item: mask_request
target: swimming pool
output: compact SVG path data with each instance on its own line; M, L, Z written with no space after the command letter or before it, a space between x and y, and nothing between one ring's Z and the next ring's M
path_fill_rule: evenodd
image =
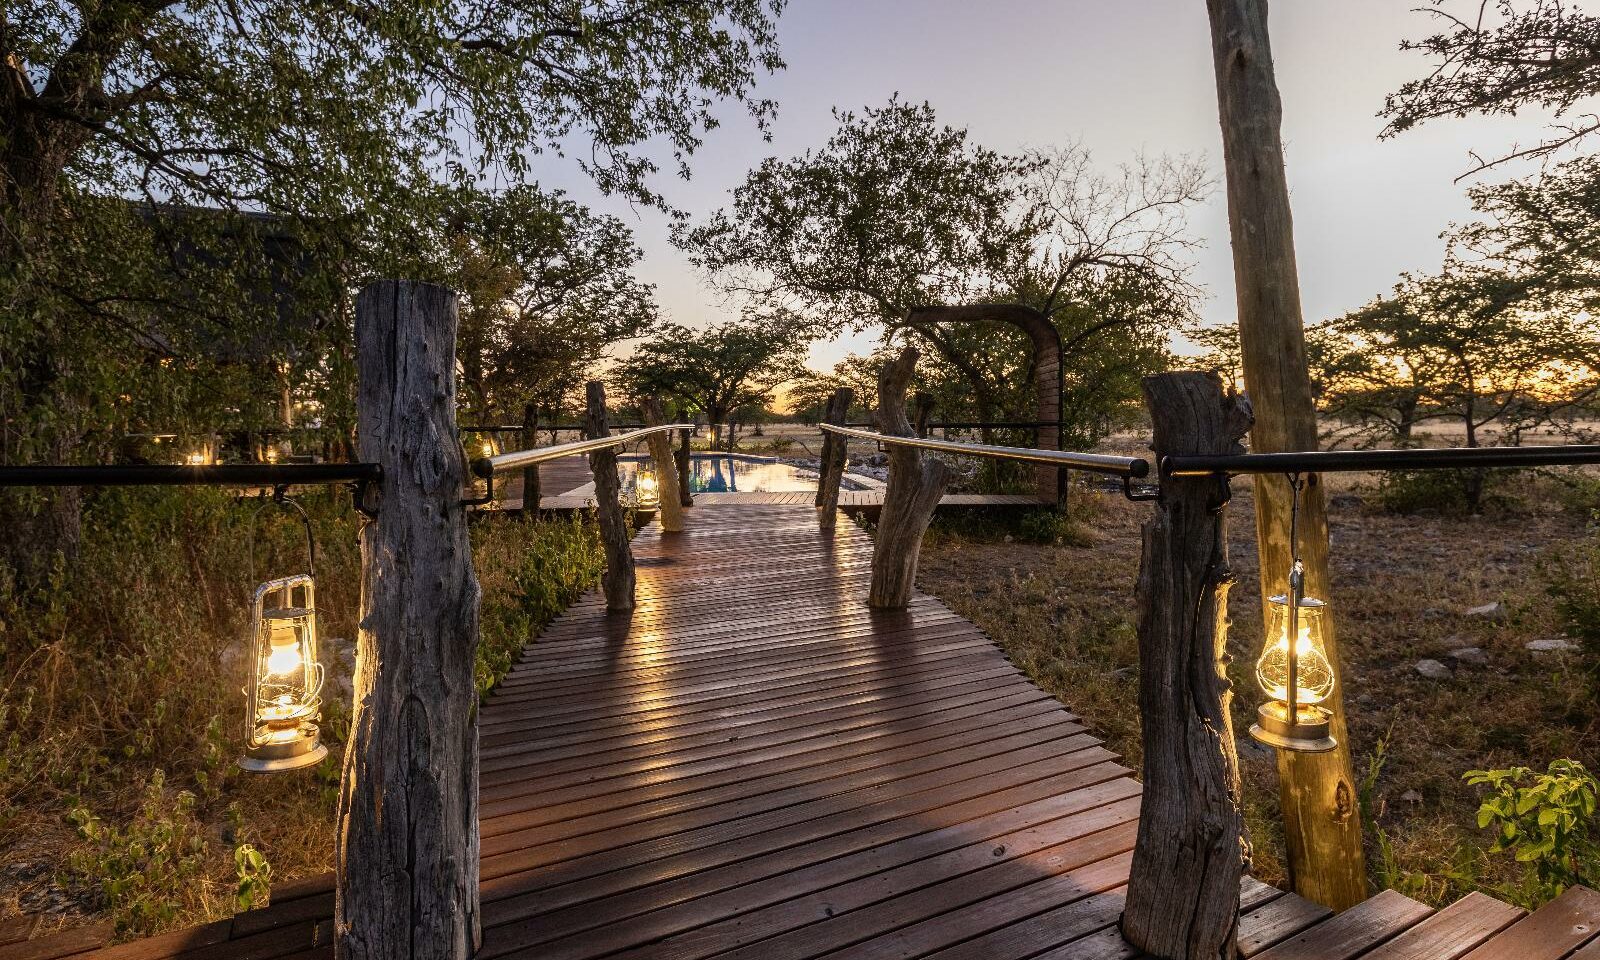
M775 459L742 455L721 455L694 453L690 461L690 488L692 493L763 492L812 491L816 489L816 475ZM619 457L619 474L624 490L632 489L636 466L644 457Z

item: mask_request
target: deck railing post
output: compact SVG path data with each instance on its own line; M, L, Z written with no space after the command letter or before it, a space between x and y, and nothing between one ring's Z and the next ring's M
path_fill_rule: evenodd
M681 532L684 528L683 504L678 491L679 474L669 433L657 433L651 435L647 440L658 481L658 507L662 529L667 532ZM646 396L639 400L644 423L648 426L660 426L666 423L663 405L657 396Z
M588 453L596 489L596 512L606 559L606 568L601 580L608 611L630 611L635 606L635 575L631 544L631 532L620 501L621 487L617 469L617 455L614 448L608 447ZM590 381L586 387L586 436L591 439L609 436L605 390L601 381Z
M542 487L539 466L536 464L525 468L522 472L522 517L532 519L537 517L542 497ZM523 450L538 447L538 427L537 404L529 402L524 404L521 437Z
M1231 690L1226 671L1226 596L1232 580L1228 564L1224 517L1230 489L1225 475L1165 478L1152 517L1145 522L1138 586L1139 702L1142 729L1144 790L1122 929L1130 944L1166 960L1233 960L1236 954L1240 884L1244 860L1239 771L1229 711ZM1155 457L1242 450L1239 441L1252 423L1248 403L1234 395L1225 395L1214 373L1178 372L1146 377L1142 386L1153 421Z
M681 505L685 507L693 506L694 502L691 490L691 446L694 430L683 430L680 435L678 448L674 453L678 479L678 491Z
M823 530L835 530L842 477L848 458L848 441L846 437L824 431L819 467L819 481L815 504L819 509L819 522ZM846 422L848 410L854 398L853 390L847 386L836 389L827 402L823 422L834 425L842 425Z
M366 488L362 507L374 518L362 527L360 611L351 732L344 759L338 810L336 941L339 957L354 960L469 960L480 943L477 690L474 673L478 635L479 588L474 575L463 496L468 470L455 423L456 294L441 286L386 280L367 285L357 299L355 331L359 375L357 404L360 460L381 464L383 480Z
M911 446L891 445L889 453L889 475L875 540L868 605L878 609L902 609L908 605L914 588L922 538L954 472L947 464ZM915 369L918 351L910 345L880 371L876 423L881 434L905 437L916 436L905 410L906 391Z

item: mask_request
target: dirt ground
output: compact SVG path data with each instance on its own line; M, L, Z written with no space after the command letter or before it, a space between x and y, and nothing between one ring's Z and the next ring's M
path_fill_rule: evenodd
M1600 728L1591 684L1575 654L1532 652L1525 644L1562 632L1546 595L1547 565L1585 536L1587 512L1550 505L1479 517L1399 516L1378 508L1370 477L1337 477L1329 484L1334 596L1329 597L1342 651L1342 690L1350 718L1357 779L1376 822L1368 827L1369 868L1375 882L1439 904L1472 889L1495 890L1520 874L1508 855L1487 853L1491 840L1475 827L1478 793L1460 779L1467 770L1527 765L1541 770L1553 757L1574 757L1593 767L1600 758ZM1139 760L1133 591L1139 560L1138 526L1150 508L1103 489L1078 487L1073 521L1058 544L1029 543L1005 529L940 521L930 533L921 571L922 586L986 629L1024 669L1081 715L1135 766ZM1237 580L1230 597L1232 673L1239 695L1233 705L1258 877L1273 883L1284 879L1273 756L1244 733L1259 699L1251 670L1260 649L1261 625L1250 480L1235 480L1229 527L1231 562ZM1417 670L1421 661L1436 660L1448 671L1434 680ZM1489 603L1502 604L1492 616L1466 612Z

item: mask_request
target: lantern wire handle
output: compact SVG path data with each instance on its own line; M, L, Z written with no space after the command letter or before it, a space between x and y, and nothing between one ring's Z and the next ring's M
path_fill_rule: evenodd
M286 488L281 485L274 487L271 498L265 498L252 514L250 523L247 529L247 556L249 576L248 582L256 583L255 568L254 541L260 515L269 505L276 505L293 511L298 517L304 529L307 549L307 573L315 577L316 549L312 525L306 512L298 500L286 496Z
M1298 552L1298 513L1300 493L1305 481L1297 471L1287 475L1292 494L1291 501L1291 518L1289 544L1292 563L1289 578L1289 590L1287 616L1287 716L1290 724L1298 724L1298 646L1300 605L1304 595L1304 568Z

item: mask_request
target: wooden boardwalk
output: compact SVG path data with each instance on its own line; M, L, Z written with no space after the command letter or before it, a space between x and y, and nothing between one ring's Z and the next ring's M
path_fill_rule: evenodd
M988 637L932 598L921 596L903 613L871 612L864 603L871 543L853 524L824 535L810 506L701 503L679 536L648 527L636 539L639 608L630 616L607 615L594 594L578 602L531 644L482 712L483 956L556 960L798 960L802 959L1095 960L1137 957L1116 930L1137 822L1140 786L1074 715L1027 680ZM1297 897L1248 879L1242 888L1241 956L1274 960L1600 960L1600 895L1579 889L1532 916L1479 895L1437 912L1391 891L1337 917ZM277 888L272 906L201 928L96 951L106 934L88 930L0 947L0 960L182 958L229 960L331 957L332 880L325 878Z

